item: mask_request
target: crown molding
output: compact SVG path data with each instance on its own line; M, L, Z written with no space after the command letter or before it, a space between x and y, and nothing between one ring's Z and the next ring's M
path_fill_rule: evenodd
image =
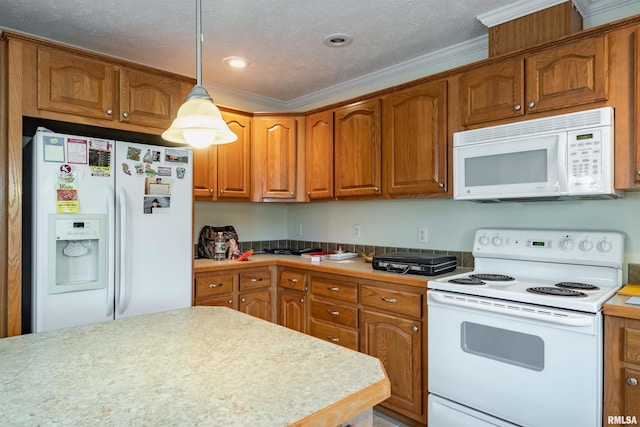
M638 0L573 0L574 5L584 19L597 15L605 13L628 6L634 5L638 3Z
M507 5L502 7L477 16L476 17L479 21L487 27L492 27L536 12L565 2L567 0L522 0L514 4Z

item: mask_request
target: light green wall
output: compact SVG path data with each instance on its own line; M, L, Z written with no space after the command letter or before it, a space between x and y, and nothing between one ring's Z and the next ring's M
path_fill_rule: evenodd
M626 193L626 198L615 200L536 202L487 204L446 199L429 199L322 202L291 204L257 203L221 203L197 202L195 212L195 231L197 236L202 225L234 225L241 241L292 239L310 241L350 243L400 247L464 251L470 251L475 229L485 227L540 228L602 230L616 230L626 233L625 249L627 262L640 263L640 193ZM417 227L427 226L428 244L417 244ZM361 237L358 241L353 238L353 224L361 225ZM295 234L297 222L302 224L303 234L299 236Z

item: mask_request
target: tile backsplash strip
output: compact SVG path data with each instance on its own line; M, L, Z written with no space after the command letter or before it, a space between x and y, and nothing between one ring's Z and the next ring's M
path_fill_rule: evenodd
M628 278L627 282L630 283L636 284L640 284L640 264L636 264L630 263L628 265Z
M474 268L473 256L471 252L437 250L429 249L403 248L394 247L365 245L350 244L346 243L316 242L296 240L275 240L273 241L256 241L240 242L240 251L244 252L251 249L258 253L271 248L288 248L294 250L308 248L321 248L322 251L331 252L336 250L340 245L347 252L354 252L360 254L364 252L368 254L373 253L377 255L393 252L410 252L433 253L438 253L456 256L458 267Z

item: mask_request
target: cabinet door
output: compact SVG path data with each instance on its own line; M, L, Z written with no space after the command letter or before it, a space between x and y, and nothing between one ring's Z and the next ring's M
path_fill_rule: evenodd
M302 333L307 333L307 308L308 304L306 299L306 295L301 293L291 291L284 289L279 289L279 296L278 319L278 324L284 326Z
M245 313L268 321L272 321L271 298L271 291L267 290L262 291L239 294L238 310Z
M259 117L254 120L256 138L255 145L257 152L256 178L261 181L261 198L295 199L296 194L297 172L297 119L291 117L271 118Z
M464 125L472 124L520 116L524 114L525 110L522 105L524 96L524 60L520 58L514 58L478 67L465 73L461 76L460 85L461 118Z
M114 69L111 65L93 60L69 53L52 50L45 48L38 48L38 88L37 105L39 109L72 114L90 118L105 119L113 119L114 109Z
M249 200L251 193L251 117L240 114L228 112L223 112L223 117L232 132L234 132L239 138L234 142L217 146L217 200Z
M525 61L526 78L525 85L526 94L525 98L527 113L545 111L607 100L608 78L608 60L606 36L596 37L570 43L529 56Z
M426 388L423 375L422 354L422 325L420 321L410 320L390 315L361 310L360 351L380 359L384 366L391 384L391 397L381 404L421 422L426 421L423 394Z
M636 419L640 418L640 365L637 370L628 368L624 370L624 413L626 415L635 415Z
M447 195L447 81L424 85L387 96L383 100L383 161L384 193L390 195Z
M217 146L213 146L206 148L199 148L193 149L193 177L194 197L198 200L213 200L216 195L217 181L216 167L217 159Z
M380 100L376 99L341 108L335 111L335 142L335 196L379 196L381 184L381 130Z
M169 77L149 72L121 68L119 72L119 121L138 125L166 129L170 126L177 114L177 110L185 100L189 90L188 85Z
M305 156L305 168L307 200L332 198L334 194L334 174L333 111L325 111L307 116L306 121Z

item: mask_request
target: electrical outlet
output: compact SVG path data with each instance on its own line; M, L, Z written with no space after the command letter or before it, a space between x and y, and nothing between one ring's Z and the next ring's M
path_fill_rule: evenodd
M358 224L354 224L353 227L353 235L354 239L360 239L361 237L361 226Z
M297 223L296 226L296 232L295 230L296 235L301 236L303 233L302 225L301 223Z
M418 227L417 232L417 242L419 243L426 244L427 242L427 227L423 226L422 227Z

